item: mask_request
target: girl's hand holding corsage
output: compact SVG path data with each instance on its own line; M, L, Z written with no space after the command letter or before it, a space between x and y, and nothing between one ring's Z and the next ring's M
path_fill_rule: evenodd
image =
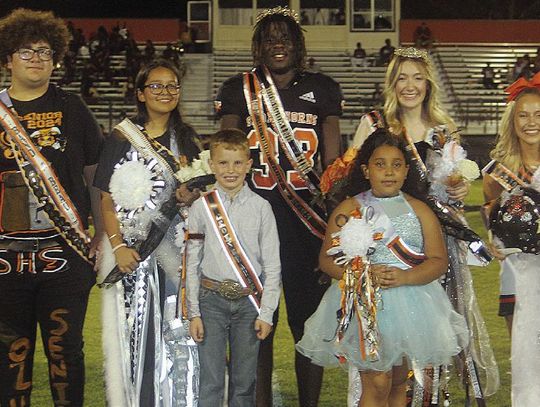
M190 206L194 201L200 197L201 191L196 188L191 191L188 189L186 183L182 183L176 190L176 198L179 204L183 206Z
M197 188L190 190L186 187L186 182L194 178L203 176L212 173L208 161L210 154L209 150L204 150L199 155L199 159L195 159L189 164L183 165L176 174L176 177L181 183L179 187L176 191L176 200L183 206L190 206L196 199L200 197L201 190Z
M480 171L478 165L473 161L466 158L466 152L461 145L454 140L452 140L443 145L441 152L441 158L433 170L431 176L432 180L446 185L446 190L450 199L456 201L462 201L468 193L470 188L470 182L474 180L480 176Z

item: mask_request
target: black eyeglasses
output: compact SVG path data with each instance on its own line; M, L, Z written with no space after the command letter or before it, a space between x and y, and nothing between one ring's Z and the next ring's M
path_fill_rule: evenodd
M168 93L172 95L176 95L179 94L181 86L176 84L168 84L166 85L158 83L153 83L146 85L142 88L148 88L150 89L150 93L154 95L158 95L162 94L165 89L166 89Z
M49 48L40 48L36 49L26 48L20 48L16 51L22 60L31 60L36 52L39 58L39 59L43 61L47 61L51 60L55 52L55 51Z

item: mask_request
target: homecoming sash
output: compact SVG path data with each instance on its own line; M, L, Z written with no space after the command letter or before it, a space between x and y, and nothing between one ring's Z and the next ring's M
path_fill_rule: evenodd
M320 180L313 167L306 158L302 150L294 136L293 130L287 118L281 101L277 89L267 68L263 65L262 67L255 68L252 72L259 84L264 103L273 128L278 136L278 140L289 162L305 182L308 189L312 194L316 195L320 193L319 186Z
M203 196L203 203L212 225L213 229L216 234L229 263L234 272L237 279L243 288L250 288L254 294L250 294L249 298L259 314L260 312L260 303L263 291L263 286L252 264L241 245L231 222L225 210L218 192L214 190Z
M287 175L277 160L273 145L268 140L267 129L265 118L265 107L282 149L291 165L298 173L305 183L308 190L314 197L320 194L319 186L319 178L304 155L294 136L293 131L287 119L277 91L267 70L263 66L264 74L259 67L248 73L244 73L244 94L248 110L253 123L253 129L268 162L269 174L276 183L279 191L285 201L311 233L321 239L325 237L326 221L302 198L298 194L288 181Z
M515 174L509 169L501 163L495 160L491 160L482 170L482 173L488 175L498 182L500 186L508 192L512 191L516 186L527 187L526 182L531 180L532 175L525 171L520 172L519 176Z
M35 145L18 119L6 90L4 89L0 94L0 124L9 136L8 141L13 152L17 164L20 170L26 185L40 203L55 229L61 234L64 239L83 259L92 264L89 255L89 247L90 239L85 230L82 222L75 206L59 181L52 166Z
M172 166L179 168L179 164L173 153L169 151L166 147L154 140L150 140L141 129L130 120L126 118L115 127L130 143L142 156L149 160L153 160L170 178L175 179L175 172ZM163 203L159 210L162 216L152 221L150 227L147 238L138 245L134 247L144 261L160 244L173 218L178 212L176 208L176 200L174 196L167 201ZM97 286L106 287L117 282L125 276L116 265L103 281L99 282ZM169 158L170 163L165 157Z
M392 224L390 219L379 202L375 199L370 191L366 191L357 196L357 200L364 206L373 208L371 222L378 226L374 234L381 233L381 242L385 244L395 257L401 263L407 268L411 268L422 263L427 258L424 254L413 249L397 234Z
M168 172L170 176L175 177L176 172L169 163L157 150L157 149L166 151L168 156L173 160L178 169L180 165L173 153L168 150L165 146L161 145L157 146L157 142L153 145L145 135L141 129L129 119L126 118L115 127L130 143L135 149L148 159L155 159L164 171Z

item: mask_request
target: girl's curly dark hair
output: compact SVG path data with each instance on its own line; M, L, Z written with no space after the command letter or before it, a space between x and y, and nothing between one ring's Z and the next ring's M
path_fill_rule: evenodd
M12 54L18 49L40 41L46 41L54 52L53 59L53 63L56 64L63 59L70 37L69 32L64 21L60 18L55 17L53 13L49 11L36 11L22 8L18 8L5 17L0 20L0 64L4 66L8 63L8 56Z
M263 49L264 41L268 37L272 24L275 24L282 29L289 33L291 42L294 44L293 66L299 71L305 70L305 59L307 54L304 35L301 26L290 16L277 13L271 14L263 18L255 25L252 40L252 53L255 66L262 64Z
M365 176L361 166L368 165L369 160L375 150L384 145L396 147L402 152L409 169L407 176L401 190L406 193L418 199L426 201L428 193L428 185L426 181L422 179L421 174L413 159L406 142L402 137L393 134L385 128L379 128L370 135L362 145L360 150L354 161L345 186L343 190L343 197L350 196L354 196L371 188L369 181Z

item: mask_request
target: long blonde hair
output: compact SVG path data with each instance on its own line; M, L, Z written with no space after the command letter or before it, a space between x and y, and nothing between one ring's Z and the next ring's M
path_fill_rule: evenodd
M540 99L540 90L533 88L527 88L519 93L515 100L509 102L506 107L501 119L500 126L500 131L497 136L495 148L490 153L490 157L500 162L514 172L518 171L522 164L521 150L519 141L514 124L515 106L518 100L524 95L530 94L537 95Z
M406 61L410 61L414 63L425 76L427 83L426 95L422 105L422 119L431 126L445 124L452 128L456 127L454 122L441 106L439 99L439 87L435 80L434 69L432 63L428 59L420 58L412 58L396 55L390 63L386 72L384 94L385 101L384 106L384 116L387 123L394 133L399 134L403 133L403 126L399 104L395 89L401 70L402 65Z

